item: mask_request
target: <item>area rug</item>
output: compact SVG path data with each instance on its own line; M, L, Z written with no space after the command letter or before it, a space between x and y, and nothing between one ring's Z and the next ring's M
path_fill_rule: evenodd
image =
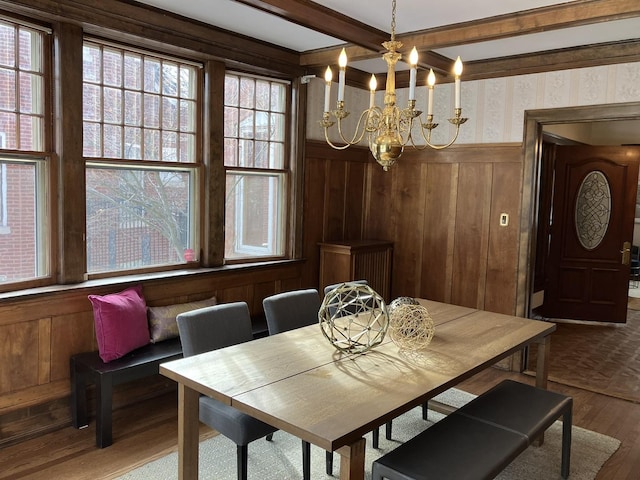
M248 472L249 480L298 480L302 478L301 441L281 430L274 434L273 441L258 440L250 444ZM560 478L562 424L557 422L545 433L545 441L542 447L531 446L498 476L498 480L515 480ZM616 439L574 426L572 433L571 468L570 480L593 480L604 463L621 445ZM199 479L236 480L236 453L235 444L223 436L219 435L200 443ZM416 435L444 416L430 409L428 422L422 420L422 408L418 407L393 420L393 441L385 440L382 428L380 439L380 449L370 448L371 438L368 434L365 465L366 469L365 479L370 479L371 462ZM120 476L120 480L165 480L177 479L177 453L174 452ZM339 477L339 456L334 454L334 476L328 476L325 471L325 452L312 445L312 467L311 475L314 480L331 480ZM438 403L458 407L473 398L470 394L454 388L435 398Z

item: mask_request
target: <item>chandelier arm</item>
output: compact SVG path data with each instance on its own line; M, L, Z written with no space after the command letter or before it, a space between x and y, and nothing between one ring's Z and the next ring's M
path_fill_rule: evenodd
M360 116L357 123L353 136L351 140L347 140L343 133L342 128L342 119L338 116L337 123L338 133L340 137L343 142L349 145L355 145L361 142L369 128L370 118L376 113L375 110L376 106L363 111ZM326 135L326 129L325 132Z
M439 145L430 143L430 130L428 130L429 134L427 138L424 133L425 129L421 128L421 133L426 145L436 150L441 150L446 148L452 145L457 140L459 133L460 127L459 123L456 127L456 131L454 136L452 140L448 143Z

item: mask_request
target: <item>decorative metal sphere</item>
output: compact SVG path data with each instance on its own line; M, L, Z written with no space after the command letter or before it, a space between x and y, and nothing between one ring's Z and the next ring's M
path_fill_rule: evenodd
M427 309L423 305L406 303L395 307L390 314L389 333L393 342L402 349L411 350L418 350L427 346L431 341L435 333L434 323Z
M419 305L419 302L412 297L405 296L401 296L393 300L388 306L388 312L391 317L392 312L399 306L407 304L414 305Z
M325 295L318 314L320 325L324 335L338 350L349 353L362 353L382 343L389 324L389 317L384 299L368 285L347 282L340 285Z

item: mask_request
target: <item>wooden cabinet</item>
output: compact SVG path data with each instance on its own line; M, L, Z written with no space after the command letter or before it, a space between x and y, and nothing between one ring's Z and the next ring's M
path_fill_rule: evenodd
M389 301L391 289L391 269L393 242L377 240L355 240L353 241L341 241L320 243L320 292L324 291L324 286L347 281L365 279L371 287L383 297L385 301Z

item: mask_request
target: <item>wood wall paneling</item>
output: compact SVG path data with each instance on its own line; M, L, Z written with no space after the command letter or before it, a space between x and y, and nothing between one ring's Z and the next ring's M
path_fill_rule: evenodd
M486 284L486 269L488 245L489 219L491 200L492 164L465 163L460 165L457 190L456 227L455 232L453 264L453 277L451 302L458 305L484 309L484 291Z
M421 269L421 289L419 293L420 297L445 302L451 302L451 294L453 263L453 246L456 223L456 208L459 164L431 164L428 168L425 180L425 214L423 239L419 246L423 251Z
M392 186L392 213L394 252L392 281L394 298L400 296L417 296L421 288L421 270L423 251L420 247L425 231L425 201L426 195L425 180L427 173L427 163L401 163L391 172L386 172L387 175L393 173Z
M518 255L519 225L520 221L521 181L514 181L521 177L522 169L521 163L496 164L493 169L491 211L490 218L489 246L487 260L487 271L484 308L491 311L514 315L516 307L517 273L517 264L514 260ZM500 226L500 215L505 212L509 217L509 222L507 226Z
M337 156L331 148L318 142L312 142L313 158L307 158L307 172L305 187L305 210L332 220L323 224L321 230L307 221L305 246L311 250L317 248L317 241L348 240L346 227L341 238L333 238L340 229L335 225L353 223L346 217L357 210L355 193L363 189L362 208L363 222L362 239L388 240L394 243L394 256L392 266L392 298L403 295L417 296L505 313L514 313L515 289L514 276L517 269L519 231L515 227L519 221L519 208L522 171L522 148L515 144L454 146L442 151L407 151L387 173L375 162L366 148L353 147L361 154L345 158ZM510 227L496 228L501 212L510 213ZM341 203L341 198L350 198L341 220L338 208L331 212L326 211ZM320 178L332 184L321 191L315 183ZM334 167L338 161L350 163L347 171ZM354 170L353 166L361 164L366 159L362 169ZM356 171L365 177L362 181L357 179Z

